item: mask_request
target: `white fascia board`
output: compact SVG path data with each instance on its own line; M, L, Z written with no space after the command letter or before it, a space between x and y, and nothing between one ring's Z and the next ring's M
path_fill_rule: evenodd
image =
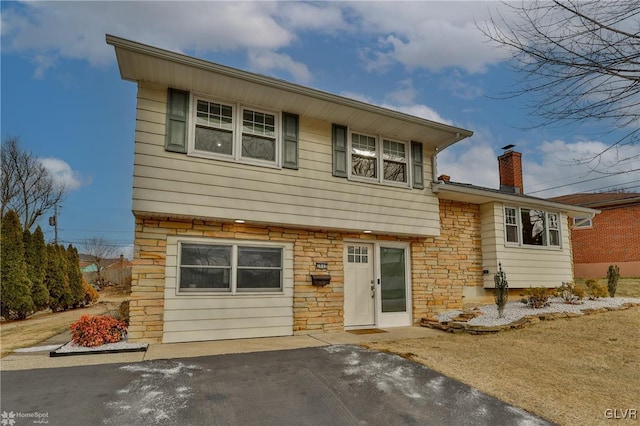
M473 135L472 131L414 116L363 102L266 76L236 69L185 55L136 42L107 34L106 43L115 47L117 56L118 48L142 55L159 59L182 65L191 67L280 90L374 114L400 120L417 125L452 134L451 140L439 144L436 148L440 150ZM123 69L124 65L118 60L122 79L130 80L128 70Z
M575 206L522 195L502 193L471 186L462 186L447 184L445 182L431 183L432 190L440 198L447 199L447 194L453 194L484 200L481 202L502 202L508 204L519 205L527 205L539 207L543 207L549 210L555 210L563 212L570 217L577 217L586 216L593 217L602 211L583 207ZM474 200L475 201L468 201L474 204L480 204Z

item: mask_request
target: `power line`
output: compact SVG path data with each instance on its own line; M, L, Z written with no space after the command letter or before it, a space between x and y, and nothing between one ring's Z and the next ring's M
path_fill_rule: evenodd
M634 169L626 171L613 173L602 176L600 176L593 178L566 184L561 185L540 190L527 192L527 194L533 194L537 193L565 187L574 185L593 181L603 179L622 174L629 173L637 171L640 171L640 168Z
M585 192L601 191L607 189L625 191L636 188L640 187L640 185L635 185L627 187L621 186L623 187L609 185L604 187L587 190ZM626 185L632 183L640 182L640 178L639 180L630 181L623 184L624 185Z

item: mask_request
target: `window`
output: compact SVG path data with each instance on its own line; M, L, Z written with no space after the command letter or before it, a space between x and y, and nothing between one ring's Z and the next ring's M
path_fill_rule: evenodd
M259 162L269 164L278 165L279 140L278 135L278 122L276 113L256 110L238 105L227 104L194 97L194 111L193 152L211 154L220 157L226 157L232 160L239 161Z
M351 135L351 176L361 178L372 179L381 182L399 183L408 184L408 144L404 142L400 142L368 135L352 132Z
M577 217L573 218L573 225L574 229L587 228L592 228L593 225L591 217Z
M505 242L511 244L517 244L531 246L545 246L560 247L560 237L559 214L547 212L541 210L524 208L504 207Z
M348 246L347 255L347 259L348 263L368 263L368 248L359 246Z
M402 182L407 182L407 161L406 146L404 143L387 140L383 140L383 163L384 179L389 181Z
M275 115L251 110L247 109L243 109L242 136L242 157L251 158L275 162L276 156Z
M230 156L233 155L233 107L231 106L201 100L197 100L197 111L195 131L195 150L211 152Z
M377 178L377 165L376 140L374 137L353 133L352 132L351 146L352 154L351 158L352 170L352 175L355 176L370 178Z
M505 207L505 216L506 238L507 242L515 243L519 243L518 236L518 231L517 214L515 208Z
M251 246L228 244L180 243L179 288L181 292L221 292L234 294L238 292L282 292L283 272L283 248L268 246Z

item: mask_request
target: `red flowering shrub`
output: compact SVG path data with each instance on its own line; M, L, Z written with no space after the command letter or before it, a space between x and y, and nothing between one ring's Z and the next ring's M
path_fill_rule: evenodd
M98 346L109 343L115 343L121 341L126 334L126 324L112 317L106 316L97 316L83 315L81 318L70 326L72 334L72 340L76 345L88 347Z

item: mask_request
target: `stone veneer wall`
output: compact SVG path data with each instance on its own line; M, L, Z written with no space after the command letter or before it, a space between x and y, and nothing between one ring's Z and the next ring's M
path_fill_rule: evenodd
M413 294L413 324L418 324L422 318L429 317L446 310L461 309L463 304L463 286L483 286L481 235L480 226L480 205L443 200L440 200L441 235L415 241L411 245Z
M294 295L293 300L294 334L343 330L344 306L343 243L345 239L369 241L403 241L411 244L411 266L413 317L414 324L418 324L421 319L442 311L462 307L462 287L466 285L482 285L482 269L479 206L447 201L440 201L441 233L440 237L418 238L400 237L266 226L259 226L198 220L161 219L146 217L136 217L135 253L133 261L129 335L129 341L162 342L166 240L168 235L288 242L294 243ZM314 268L317 262L328 264L327 272L331 275L331 285L319 288L311 286L311 273L321 273Z

